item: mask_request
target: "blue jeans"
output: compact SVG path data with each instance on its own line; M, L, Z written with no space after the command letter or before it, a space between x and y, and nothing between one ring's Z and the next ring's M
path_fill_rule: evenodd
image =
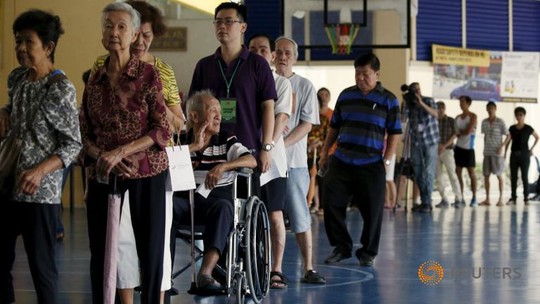
M425 205L431 206L433 187L435 177L436 165L438 150L438 144L434 144L429 146L411 146L411 158L413 169L415 173L415 182L417 183L420 193L421 202Z

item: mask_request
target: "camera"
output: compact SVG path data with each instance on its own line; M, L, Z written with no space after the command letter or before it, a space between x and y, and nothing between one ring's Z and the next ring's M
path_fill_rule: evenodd
M416 91L413 85L411 85L403 84L401 87L402 94L404 99L407 103L408 106L416 105L417 101Z

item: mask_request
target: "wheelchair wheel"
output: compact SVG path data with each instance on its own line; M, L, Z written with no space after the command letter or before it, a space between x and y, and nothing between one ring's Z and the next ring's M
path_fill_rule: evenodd
M247 210L245 244L246 250L246 276L252 299L256 303L260 303L268 293L270 284L270 266L271 262L270 237L270 227L267 210L263 202L256 197L251 197L246 205Z
M236 295L236 303L243 304L245 301L245 287L244 289L245 281L245 277L240 273L236 273L234 280L235 282L235 287L234 291Z

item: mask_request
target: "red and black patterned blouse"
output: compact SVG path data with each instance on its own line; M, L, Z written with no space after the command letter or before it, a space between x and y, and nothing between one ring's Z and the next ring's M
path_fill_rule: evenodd
M138 178L154 176L163 171L168 169L168 160L164 149L170 136L161 84L158 74L152 66L141 61L131 58L119 79L116 87L112 89L106 71L108 61L88 80L83 96L83 105L81 110L80 119L84 156L91 141L102 150L109 151L118 147L132 142L144 136L148 136L152 138L155 144L146 150L130 155L131 163L136 172L131 178ZM91 177L95 175L91 173Z

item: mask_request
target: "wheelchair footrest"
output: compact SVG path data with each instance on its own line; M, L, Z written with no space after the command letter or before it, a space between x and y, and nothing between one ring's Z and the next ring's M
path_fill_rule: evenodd
M193 283L191 287L188 291L188 294L196 295L201 296L214 296L227 295L229 294L227 288L216 289L212 289L198 288Z

